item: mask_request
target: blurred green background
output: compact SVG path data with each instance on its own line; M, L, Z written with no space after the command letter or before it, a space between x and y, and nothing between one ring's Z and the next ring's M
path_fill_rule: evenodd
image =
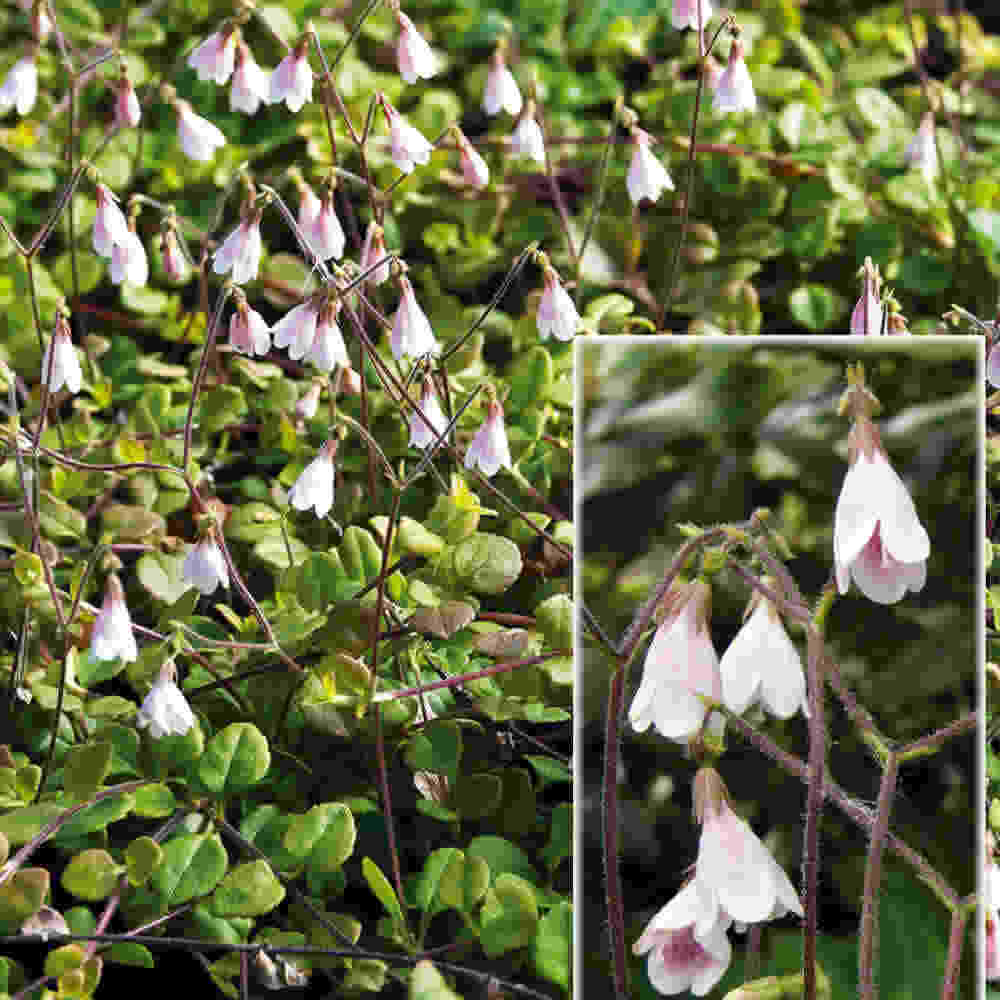
M868 384L884 406L877 420L890 460L908 486L933 543L926 587L893 606L875 605L853 590L834 604L826 634L846 682L888 738L905 743L953 721L976 706L977 516L977 342L964 338L821 346L622 342L594 338L582 343L581 497L584 601L615 639L664 572L682 539L676 524L745 520L756 507L768 507L796 557L787 564L807 599L814 599L831 572L833 515L846 467L847 420L836 415L846 362L864 361ZM620 783L627 942L632 944L654 912L676 892L698 851L689 784L696 768L679 747L651 732L638 736L625 725ZM961 895L974 891L976 810L975 739L970 735L901 770L890 829L922 853ZM938 997L948 933L946 910L906 866L887 853L881 905L880 996L896 1000ZM834 808L826 809L821 830L820 959L838 997L856 994L856 943L866 844L859 830ZM800 887L805 788L730 733L719 768L740 811ZM608 664L594 646L583 643L583 871L600 872L600 785ZM829 767L834 779L862 804L874 808L880 774L877 764L828 690ZM607 976L603 885L596 877L584 882L584 961L586 978ZM714 578L712 635L720 656L738 629L749 591L727 570ZM761 975L793 972L802 960L799 921L788 918L764 929ZM750 719L787 750L807 756L807 727L800 715L788 721ZM732 933L736 958L713 998L742 982L743 937ZM963 960L962 995L973 996L972 934ZM636 995L653 995L645 980L644 960L633 959ZM627 704L637 688L646 647L643 643L630 676ZM804 648L802 630L789 628L793 641Z

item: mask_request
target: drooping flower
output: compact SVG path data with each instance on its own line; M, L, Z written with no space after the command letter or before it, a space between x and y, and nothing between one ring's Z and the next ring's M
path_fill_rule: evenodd
M47 40L53 26L52 19L45 3L34 0L17 0L19 7L31 16L32 34L40 44L44 44Z
M176 683L176 669L173 660L168 660L161 669L157 678L138 711L136 722L138 728L149 728L151 736L155 739L174 734L185 735L197 721L186 698Z
M189 274L188 264L180 245L178 237L172 226L168 226L162 234L161 250L164 269L167 275L172 281L179 282L185 281Z
M82 386L82 372L71 338L71 331L64 313L58 312L53 334L46 347L42 362L42 379L47 385L50 392L54 393L64 386L72 395L78 393Z
M249 48L241 39L236 47L235 60L235 69L232 79L230 91L230 108L253 116L263 102L268 102L270 94L270 77L257 63Z
M456 125L453 130L459 146L460 160L463 179L468 185L476 189L483 189L489 184L489 168L482 156L474 149L462 131Z
M515 156L524 156L532 159L539 164L545 164L544 138L540 127L535 117L535 103L530 97L526 104L523 114L517 124L511 137L511 154Z
M720 113L725 113L756 110L757 102L751 78L744 59L744 47L741 41L737 38L732 41L727 66L717 82L713 96L713 108Z
M555 270L546 260L544 264L543 273L545 287L539 301L536 318L537 326L542 340L547 339L550 335L561 341L567 341L573 338L580 323L581 318L572 299L563 287Z
M397 360L406 356L416 357L438 353L440 346L434 335L433 330L427 317L417 302L411 283L405 274L400 274L398 278L401 291L401 299L393 319L393 325L390 341L393 354Z
M759 701L770 714L780 719L788 719L800 709L808 717L805 679L801 659L784 628L778 610L762 595L755 591L748 607L749 616L723 655L720 664L723 698L726 705L736 714L742 714L753 704Z
M671 17L671 22L674 28L678 30L690 28L696 31L699 29L698 16L698 10L699 0L674 0ZM700 0L702 9L702 18L701 27L703 28L707 25L713 14L713 10L711 0Z
M423 384L420 406L421 413L413 412L409 417L410 446L425 449L434 443L444 432L448 425L448 419L441 407L434 389L432 379L425 377Z
M313 460L303 470L288 493L288 501L295 509L303 511L313 507L318 518L324 518L333 507L335 472L333 460L339 443L333 438L326 441Z
M28 56L21 59L12 66L0 87L0 113L4 113L14 107L19 115L24 116L30 113L37 99L38 91L38 72L34 56Z
M138 656L137 645L133 634L131 618L124 597L123 589L117 574L113 573L108 578L106 591L102 607L96 618L92 629L90 653L93 658L100 660L112 660L119 658L125 662L135 661Z
M271 337L269 327L261 315L248 306L245 295L235 295L235 310L230 320L229 331L229 343L239 353L250 356L267 354L270 348Z
M217 148L224 146L226 142L225 136L217 126L194 112L188 102L175 98L174 105L178 115L178 138L181 149L191 159L202 162L211 160Z
M92 236L92 244L95 252L104 257L111 257L114 244L125 242L128 232L128 223L117 202L117 198L111 190L99 182L96 186L97 206Z
M863 292L852 313L850 324L850 333L862 335L881 335L884 309L879 296L881 281L877 268L873 264L870 257L866 257L863 267Z
M303 419L311 419L315 417L318 410L319 400L322 386L319 382L313 382L302 396L298 400L295 405L295 412L297 416Z
M484 91L482 106L487 115L495 115L502 109L515 117L520 113L523 101L518 85L513 75L506 65L504 48L501 44L494 51Z
M228 569L224 557L214 536L214 531L210 531L190 549L185 557L182 568L182 581L197 588L204 595L212 594L218 586L228 587L229 583Z
M633 156L626 177L626 185L631 200L636 206L645 198L653 202L657 201L664 190L674 190L674 184L666 169L650 149L651 138L648 133L636 127L632 131L632 139L634 146Z
M837 502L834 527L834 556L838 588L841 594L847 593L852 578L865 597L882 604L896 603L909 589L916 593L923 588L926 577L926 562L930 553L930 542L907 489L889 462L876 427L866 415L858 414L849 436L849 468Z
M137 234L132 221L123 239L113 245L111 257L111 280L115 285L124 282L141 287L147 283L149 271L147 255L142 241Z
M430 79L438 72L438 61L431 48L408 16L397 8L395 12L400 31L396 46L397 61L400 75L407 84L414 84L418 78Z
M376 221L372 220L367 227L359 264L362 273L366 272L373 268L368 275L366 282L376 285L382 284L391 277L390 261L386 259L386 249L383 229ZM381 265L376 267L380 261L385 261Z
M141 109L136 92L128 76L126 68L123 63L116 91L115 106L115 123L119 128L136 127L141 119Z
M269 102L273 104L284 101L291 112L298 112L312 96L313 74L308 58L308 37L304 37L286 56L273 71L270 78Z
M259 211L251 210L227 237L213 255L213 271L217 274L224 274L231 270L232 281L236 284L242 284L257 279L262 252L262 243L259 226L261 216Z
M320 370L327 373L331 372L338 364L346 368L350 367L350 362L342 332L336 320L343 302L340 298L331 298L319 311L312 345L304 356L305 360L311 361Z
M203 81L213 80L217 85L224 85L229 79L234 69L234 57L237 37L233 26L228 26L214 33L197 45L188 56L187 65L196 71L199 79Z
M277 348L288 348L290 360L300 360L311 347L314 339L318 314L318 305L311 299L290 310L272 329L273 345Z
M907 147L904 156L906 163L921 170L929 185L938 173L938 159L935 138L935 123L933 111L928 111L923 116L918 130Z
M667 596L667 615L657 629L646 656L641 683L629 710L629 721L636 732L645 732L651 723L662 736L684 743L697 734L705 723L706 709L699 695L721 700L722 694L718 658L712 643L709 627L711 593L707 583L698 582L676 586Z
M632 949L637 956L648 953L647 973L651 986L661 994L672 995L689 990L696 996L705 996L723 976L731 961L731 946L726 933L732 919L713 905L709 892L694 878L652 918ZM714 917L705 919L712 912Z
M749 924L775 919L789 912L802 916L803 910L798 895L785 872L745 822L732 811L722 779L712 768L704 767L696 774L694 795L696 814L702 828L696 865L695 879L703 893L708 893L709 905L702 903L705 922L710 914L723 914L735 921Z
M411 173L417 164L424 165L428 163L434 147L417 129L408 124L384 96L380 94L381 102L390 130L391 158L398 169L407 174Z
M300 206L299 224L310 245L320 259L324 260L333 259L339 260L343 257L346 241L345 233L335 211L334 198L334 186L327 187L321 199L317 199L315 214L303 224L303 208L306 201L306 194Z
M490 478L498 472L502 466L512 470L512 462L504 422L503 408L498 400L492 398L488 405L486 419L474 436L467 449L464 461L465 467L470 469L478 467L484 476Z

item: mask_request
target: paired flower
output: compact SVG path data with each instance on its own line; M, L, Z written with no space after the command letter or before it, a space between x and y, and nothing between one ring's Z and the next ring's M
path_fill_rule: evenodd
M512 156L525 156L540 164L545 164L545 157L544 138L540 127L535 117L535 101L529 98L526 103L524 111L511 137L510 151Z
M464 463L466 468L478 468L485 477L490 478L498 472L502 466L512 470L512 463L507 436L504 425L504 413L500 402L494 398L488 403L486 419L471 441L466 452Z
M417 30L409 17L400 10L398 3L393 4L394 11L400 30L396 47L397 61L400 75L407 84L414 84L418 78L430 79L438 72L438 61L430 46Z
M928 184L932 183L938 171L938 158L935 140L935 126L934 115L932 111L928 111L923 116L917 132L907 147L904 156L906 163L921 170Z
M429 161L433 146L417 129L408 124L384 96L379 97L390 131L391 158L398 169L407 174L411 173L417 164L426 165Z
M300 192L301 198L298 219L298 225L309 246L318 258L325 261L331 258L339 260L343 257L346 241L345 233L335 211L334 200L334 187L332 179L321 200L306 182L301 181Z
M684 743L697 734L705 723L706 709L699 695L721 700L722 688L718 657L712 643L709 627L711 596L709 585L702 582L676 585L667 595L667 614L657 630L647 653L641 682L629 711L630 724L638 732L645 732L651 723L662 736Z
M542 340L547 339L550 335L561 341L567 341L573 338L580 323L581 318L572 299L563 287L555 270L545 257L543 264L544 291L539 301L536 318L537 326Z
M290 360L299 360L311 349L315 336L318 313L318 305L312 298L293 308L272 328L273 344L276 348L288 348Z
M724 113L756 110L757 102L751 79L744 58L744 47L739 38L734 38L731 45L727 67L722 73L715 87L713 98L713 107L716 111Z
M30 113L37 99L38 91L38 72L34 57L29 56L21 59L12 66L0 87L0 113L4 113L14 107L19 115L24 116Z
M418 357L430 354L435 354L440 350L440 346L434 335L433 330L427 317L417 302L412 286L406 275L401 273L398 277L401 291L400 303L394 315L390 342L393 356L398 360L405 356Z
M64 386L72 394L78 393L82 386L82 371L71 338L71 331L65 315L61 310L57 315L53 334L46 347L42 362L42 380L47 386L50 392L55 393Z
M140 728L148 727L153 738L158 739L171 734L185 735L197 721L188 702L176 683L176 669L173 660L168 660L161 669L157 678L139 710L136 719L136 725Z
M429 376L424 379L420 404L420 413L414 411L409 418L410 446L425 449L434 443L444 432L448 425L448 419L441 407L434 389L432 380Z
M250 356L264 355L269 351L271 338L269 327L261 315L248 306L246 296L239 292L234 292L235 310L230 320L229 333L229 344L239 353Z
M235 69L232 79L230 91L230 108L253 116L263 102L268 102L270 94L270 77L256 62L248 46L241 40L237 43L235 55Z
M291 488L288 494L288 503L301 512L313 507L318 518L325 518L333 506L335 471L333 461L339 443L334 437L326 441L317 454L316 458L305 467Z
M208 533L203 537L190 549L185 557L182 569L182 581L197 588L204 595L212 594L220 584L225 588L229 585L228 569L223 555L215 538L214 529L210 529Z
M291 112L298 112L312 96L313 75L308 58L308 36L305 36L278 65L271 74L268 101L273 104L284 101Z
M178 139L182 150L189 158L202 162L211 160L217 148L222 147L226 142L225 136L217 126L194 112L188 102L180 99L174 99L174 105L178 115Z
M231 270L232 281L238 285L257 279L262 252L262 243L259 226L261 215L260 210L251 210L242 220L238 227L229 234L213 256L213 271L217 274L224 274Z
M850 324L850 333L862 335L880 335L882 331L884 308L880 300L881 279L877 268L872 262L871 257L866 257L863 266L863 292L852 313Z
M849 438L849 468L837 502L834 527L834 556L838 590L846 595L852 579L864 595L878 604L897 603L909 589L916 593L923 588L926 577L926 562L930 553L930 542L906 487L890 464L877 429L864 411L857 413ZM863 389L855 385L849 392L858 395Z
M112 660L119 658L125 662L135 661L139 655L132 629L132 623L125 600L122 586L117 574L113 573L108 578L106 591L102 607L95 620L92 630L90 649L91 657L100 660Z
M96 187L97 206L92 236L92 244L95 252L104 257L112 257L114 245L125 241L129 233L128 223L117 202L117 196L104 184L98 183Z
M123 240L114 243L111 256L111 279L114 284L128 283L137 286L145 286L149 273L148 260L142 240L137 236L134 220L129 225Z
M212 34L193 49L187 60L187 65L195 70L201 81L213 81L219 85L223 85L229 80L234 68L234 60L237 38L235 27L230 25Z
M338 296L328 300L319 310L313 341L304 357L322 371L328 373L332 371L337 364L345 368L350 368L350 361L342 333L336 321L343 302Z
M631 200L636 206L645 198L653 202L657 201L664 190L674 190L674 184L667 171L650 149L651 136L637 127L632 128L632 139L634 147L633 155L626 177L626 185Z
M522 107L522 97L517 83L513 75L506 65L505 59L504 46L500 45L494 51L485 87L482 106L487 115L493 116L503 109L516 118Z
M719 665L724 703L736 714L742 714L753 704L759 701L770 715L787 720L800 709L808 717L805 679L801 659L783 627L778 611L763 595L755 591L748 606L749 617L723 655ZM764 579L773 586L775 582Z

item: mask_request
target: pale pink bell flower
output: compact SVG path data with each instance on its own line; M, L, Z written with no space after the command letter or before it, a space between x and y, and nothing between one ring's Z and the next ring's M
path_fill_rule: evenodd
M694 878L651 919L632 949L635 955L648 954L647 973L650 983L656 991L664 995L674 995L690 990L694 996L705 996L723 976L731 961L732 949L726 933L732 921L714 905L709 893Z
M581 318L572 299L562 285L554 268L546 261L543 272L545 286L538 305L536 320L540 337L544 340L551 336L561 341L567 341L573 338L581 322Z
M272 329L273 345L277 348L288 348L290 360L300 360L311 349L315 335L318 316L318 305L310 299L290 310Z
M212 159L216 150L226 144L226 137L217 126L194 112L187 101L175 99L174 103L178 116L178 138L181 149L189 158L201 162L206 162Z
M721 700L722 692L718 658L712 643L709 627L711 593L707 583L696 582L677 586L666 596L669 603L667 615L657 629L646 656L641 683L629 710L629 721L636 732L644 732L652 724L661 735L684 744L701 731L706 721L706 708L699 695Z
M332 508L334 497L335 470L333 460L337 450L338 443L336 439L328 439L320 449L313 461L305 467L291 488L288 494L288 502L296 509L302 511L314 508L317 517L324 518Z
M935 122L933 112L928 111L923 116L917 132L905 151L904 157L907 164L921 170L928 184L932 183L938 171L938 158L935 140Z
M398 169L407 174L411 173L417 164L424 165L428 163L434 147L417 129L408 124L383 95L381 101L390 131L391 158Z
M321 260L335 259L339 260L343 257L346 241L345 233L335 211L333 187L328 187L321 198L317 199L318 207L311 221L303 227L301 207L300 205L300 228L304 229L304 233L310 246ZM304 194L302 204L304 205L306 196Z
M117 574L112 573L108 578L106 591L102 607L94 622L91 635L90 654L95 659L104 661L119 658L125 662L135 661L138 656L137 645L133 634L131 618L125 601L123 589Z
M204 595L212 594L218 586L228 587L229 583L228 569L223 555L214 537L214 533L210 531L191 548L185 557L182 568L182 581L197 588Z
M230 108L251 115L256 113L262 102L268 103L270 94L270 76L257 64L249 47L241 39L237 45L235 57L235 70L232 78L230 92Z
M117 198L111 190L100 182L96 187L97 206L92 236L92 244L95 252L104 257L111 257L114 244L125 241L129 230L127 221L117 202Z
M454 132L458 143L460 156L460 162L464 183L480 191L489 184L489 168L482 156L477 152L459 128L455 127Z
M259 226L261 216L259 211L251 211L227 237L213 255L213 271L217 274L224 274L231 270L231 279L237 285L257 279L262 252L262 243Z
M4 113L14 107L19 115L24 116L30 113L37 99L38 91L38 73L34 56L28 56L21 59L12 66L0 87L0 113Z
M117 86L115 104L115 123L119 128L136 127L141 119L141 109L136 92L123 65L122 70Z
M197 722L186 698L176 683L176 669L173 660L168 660L161 669L157 678L138 711L136 722L138 728L149 728L151 736L156 740L168 735L185 735Z
M340 298L332 298L319 310L313 342L304 356L305 360L311 361L319 370L329 374L338 364L347 369L351 365L342 332L337 322L337 317L343 304Z
M439 402L431 378L424 378L420 407L423 418L415 411L409 416L410 446L425 449L434 443L444 432L448 425L448 420Z
M175 282L181 282L186 281L189 275L188 264L180 245L176 232L171 228L167 228L162 237L161 250L164 269L168 277Z
M890 464L874 424L865 415L858 415L849 436L849 468L837 502L834 526L834 559L839 592L846 595L852 578L864 595L877 603L888 604L898 602L908 590L918 592L924 587L930 542L907 489Z
M758 701L770 715L787 720L801 708L803 715L809 716L803 667L798 651L785 631L778 610L762 595L755 591L748 607L749 616L720 659L723 701L735 714L741 714Z
M147 283L149 271L147 255L142 241L137 234L133 222L127 230L124 238L113 245L111 257L111 280L115 285L124 282L141 287Z
M64 386L72 395L78 393L82 386L82 373L77 355L71 339L71 331L65 315L60 312L57 316L53 334L46 347L42 362L42 379L53 394Z
M224 85L229 79L233 71L236 42L236 35L234 27L228 26L211 35L196 46L188 56L187 65L196 71L198 78L203 81L213 81L219 85Z
M879 297L880 279L877 268L873 265L870 257L866 257L863 267L863 292L852 313L850 324L850 333L861 335L881 335L884 309Z
M678 30L690 28L696 31L699 29L698 10L699 0L674 0L671 16L671 22L674 28ZM713 14L711 0L701 0L702 14L701 28L707 25Z
M651 136L638 127L632 129L632 139L634 147L633 155L626 177L626 185L631 201L637 206L644 198L656 203L664 190L674 190L674 184L668 172L650 148Z
M414 84L418 78L429 79L438 72L438 61L430 46L416 28L410 18L397 8L396 15L400 30L396 46L397 61L400 75L407 84Z
M744 46L738 38L732 41L728 64L717 82L713 96L713 107L717 112L725 113L756 110L757 102L752 82L744 58Z
M494 51L485 87L482 106L487 115L495 115L501 110L505 110L511 115L515 117L520 113L523 101L517 82L506 64L502 45Z
M398 360L406 356L416 357L438 353L440 346L434 335L433 330L427 317L417 302L411 283L405 274L400 274L398 278L401 291L401 299L393 320L393 326L390 340L393 356Z
M512 462L504 422L503 408L498 400L492 398L488 405L486 419L469 444L464 461L465 467L471 469L478 468L485 477L490 478L498 472L501 467L512 469Z
M524 112L512 134L510 147L511 155L527 157L540 164L545 164L544 136L535 116L535 102L529 98Z
M273 71L270 78L269 102L273 104L284 101L291 112L298 112L312 96L313 74L308 58L308 36L295 46Z
M373 268L366 279L367 283L379 286L391 277L390 262L386 257L386 248L383 228L372 219L367 228L359 264L362 273L366 272ZM379 266L375 266L381 261L385 261Z
M802 917L803 911L799 897L785 872L747 824L731 810L722 780L713 768L701 768L695 778L695 812L702 825L695 876L701 890L708 894L713 904L705 909L706 918L715 909L734 921L747 924L776 919L790 912Z
M261 315L249 307L245 296L241 295L235 298L235 310L230 320L229 331L229 343L240 354L251 356L267 354L270 348L271 335L269 327Z

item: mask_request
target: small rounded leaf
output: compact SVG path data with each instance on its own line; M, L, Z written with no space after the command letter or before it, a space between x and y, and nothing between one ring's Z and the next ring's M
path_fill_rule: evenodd
M61 883L66 890L78 898L93 902L105 899L115 891L119 877L124 869L104 849L87 849L76 855L63 872Z
M211 905L213 913L221 917L253 917L268 913L281 903L285 895L285 890L266 860L258 860L236 866L222 881L214 893Z
M261 780L270 766L270 755L267 740L257 727L249 723L234 723L217 733L208 743L198 762L198 777L209 791L221 798L230 798L246 790Z
M211 892L223 877L228 865L228 856L217 833L216 834L182 835L169 840L163 847L163 859L150 878L150 887L163 897L169 906L175 906Z
M125 852L128 879L131 885L136 886L143 885L150 877L162 861L164 853L159 843L151 837L143 836L131 842Z
M112 743L105 741L96 741L71 748L67 756L64 771L64 787L67 793L74 798L82 800L89 799L100 786L110 770L112 751Z
M294 817L283 839L284 847L299 860L304 860L311 869L326 874L336 870L349 858L354 848L357 833L353 815L348 807L340 803L325 803L313 807L305 814Z
M505 537L477 532L462 541L454 550L453 563L455 571L460 580L476 593L494 595L504 592L518 579L522 570L522 561L520 551L514 543Z

